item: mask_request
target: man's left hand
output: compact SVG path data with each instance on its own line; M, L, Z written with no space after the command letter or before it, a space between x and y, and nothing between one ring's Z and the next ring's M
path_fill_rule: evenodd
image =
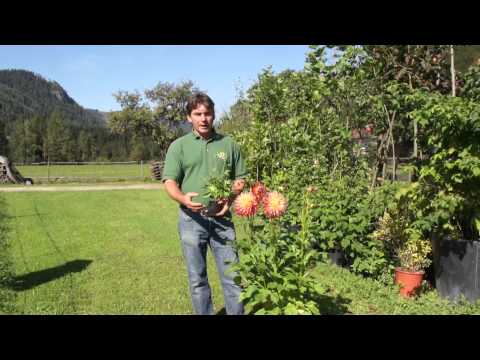
M220 205L223 204L223 206L221 210L213 216L217 217L221 217L225 215L229 209L231 204L229 200L221 200L223 201L219 202Z
M220 201L219 204L223 204L222 210L213 216L218 217L224 216L229 209L234 200L242 191L245 185L245 180L243 179L238 179L233 182L232 189L232 194L228 199Z

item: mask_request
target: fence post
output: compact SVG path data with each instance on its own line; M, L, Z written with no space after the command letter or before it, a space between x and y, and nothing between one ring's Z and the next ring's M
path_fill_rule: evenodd
M49 159L47 162L47 183L50 183L50 170L49 168L50 164Z
M143 182L144 179L144 173L143 164L143 160L141 160L141 178Z

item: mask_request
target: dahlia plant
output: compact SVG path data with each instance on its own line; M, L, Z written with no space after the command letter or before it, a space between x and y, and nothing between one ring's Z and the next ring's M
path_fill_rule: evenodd
M287 199L280 193L276 191L267 191L263 197L255 196L256 190L263 186L257 183L250 191L240 195L235 202L234 207L236 214L247 218L249 227L247 232L249 236L245 239L239 239L238 244L241 254L239 263L231 267L238 274L234 280L244 288L240 298L245 304L246 311L255 314L319 314L318 301L320 294L324 292L308 274L315 254L311 247L309 232L311 212L313 205L309 191L304 191L304 206L299 216L300 230L297 234L288 230L282 218L287 209ZM263 214L258 210L263 207Z

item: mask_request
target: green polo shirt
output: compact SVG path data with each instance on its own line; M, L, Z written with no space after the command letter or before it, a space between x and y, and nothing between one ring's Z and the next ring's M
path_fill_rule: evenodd
M231 137L219 134L214 132L212 138L205 140L193 130L190 133L174 141L170 146L167 152L162 179L163 182L168 179L176 181L179 185L183 193L191 192L195 192L200 195L192 198L192 202L197 202L207 205L209 201L205 196L207 192L206 187L209 178L213 175L220 175L228 168L230 172L232 180L246 177L247 173L244 160L238 146Z

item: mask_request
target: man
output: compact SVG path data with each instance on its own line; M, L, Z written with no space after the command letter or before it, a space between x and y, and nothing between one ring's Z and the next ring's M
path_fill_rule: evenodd
M179 217L179 231L183 254L187 265L190 293L195 314L213 314L211 291L208 280L206 262L207 246L209 246L215 259L220 276L225 302L226 314L243 315L243 305L239 300L241 289L233 280L233 274L226 272L231 264L238 262L238 255L234 247L235 231L229 209L235 197L242 191L245 184L246 170L244 162L238 147L231 138L217 133L213 127L214 115L214 102L205 94L199 93L192 96L187 103L187 119L192 125L192 132L174 141L170 146L167 152L162 180L169 196L180 204ZM206 183L211 176L221 174L225 169L229 169L231 178L234 182L232 188L232 196L223 204L223 208L213 217L203 216L202 211L210 201L206 197Z

